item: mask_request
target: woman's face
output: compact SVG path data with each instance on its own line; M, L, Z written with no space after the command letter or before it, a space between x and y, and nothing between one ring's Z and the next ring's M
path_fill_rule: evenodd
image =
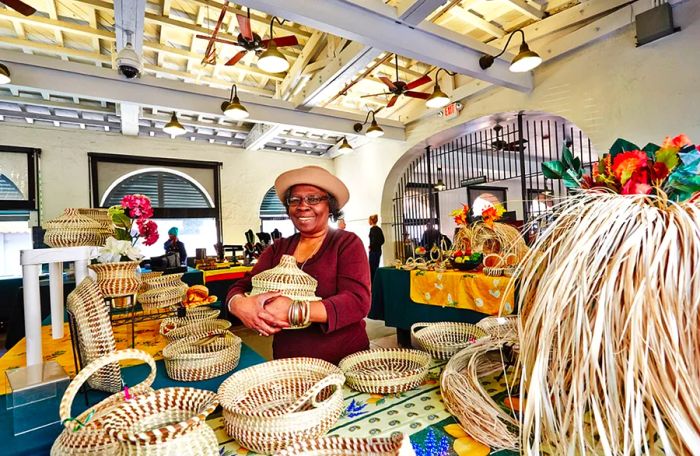
M319 233L327 229L329 214L329 210L328 193L321 189L312 185L301 184L292 187L288 202L288 213L295 227L303 234L311 235ZM319 197L323 199L316 204L311 204L307 203L306 199L312 197Z

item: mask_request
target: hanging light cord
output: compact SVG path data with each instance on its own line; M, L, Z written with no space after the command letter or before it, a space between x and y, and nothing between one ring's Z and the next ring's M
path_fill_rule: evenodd
M233 102L234 97L234 93L237 98L237 88L236 84L233 84L231 88L231 91L230 98L229 102Z
M438 68L435 74L435 79L436 83L439 83L439 75L442 70L444 72L451 76L456 76L457 73L455 72L450 71L444 68Z
M269 36L270 41L274 40L273 39L273 25L275 21L275 20L280 24L278 25L283 25L283 24L288 21L285 19L280 20L277 16L273 16L270 22L270 31Z
M522 43L525 43L525 35L523 30L521 29L517 29L510 34L506 43L502 51L496 55L491 57L495 58L494 59L499 57L505 53L508 48L510 42L514 35L518 32L520 32L522 36Z
M368 124L367 123L371 114L372 116L372 120L375 121L376 121L375 116L383 107L378 108L380 109L374 110L370 110L367 114L365 119L362 125Z

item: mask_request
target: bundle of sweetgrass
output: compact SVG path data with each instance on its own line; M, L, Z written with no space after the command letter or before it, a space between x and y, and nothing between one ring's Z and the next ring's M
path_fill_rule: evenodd
M521 350L522 376L521 391L527 391L527 402L521 417L522 447L528 455L550 450L560 454L655 454L660 447L668 454L697 454L700 450L700 269L700 205L691 201L677 203L669 201L662 192L652 195L622 195L598 191L581 193L563 202L556 210L557 217L532 247L520 268Z

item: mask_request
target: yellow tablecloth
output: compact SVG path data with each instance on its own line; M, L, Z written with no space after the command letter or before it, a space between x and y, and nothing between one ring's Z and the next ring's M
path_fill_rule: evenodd
M509 314L513 312L514 294L512 290L509 294L504 293L511 279L507 277L491 277L481 273L475 273L456 271L447 271L443 272L412 270L410 278L410 299L416 303L468 309L491 315L497 315L503 306L502 314Z

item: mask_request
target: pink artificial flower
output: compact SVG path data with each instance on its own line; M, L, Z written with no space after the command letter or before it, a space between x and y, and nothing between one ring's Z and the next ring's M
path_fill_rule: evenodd
M153 216L153 211L150 200L147 196L139 194L134 194L132 195L125 195L122 199L121 206L126 209L129 216L133 218L149 218Z
M157 224L151 220L141 219L137 219L137 224L139 232L139 236L143 238L143 244L147 246L152 245L158 241L159 237Z

